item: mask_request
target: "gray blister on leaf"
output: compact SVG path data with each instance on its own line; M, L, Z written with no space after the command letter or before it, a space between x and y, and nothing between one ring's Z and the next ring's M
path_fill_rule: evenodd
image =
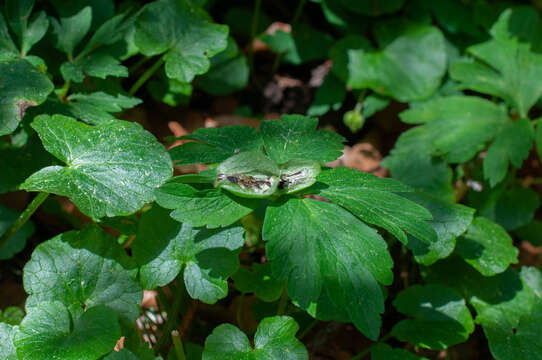
M312 185L316 182L316 179L321 170L321 168L318 162L310 160L298 159L294 159L280 165L280 181L278 187L281 193L292 193L306 188Z
M217 176L215 182L215 187L222 188L242 197L266 197L275 193L278 187L279 183L280 170L277 164L262 153L258 152L244 152L233 156L225 160L217 168Z

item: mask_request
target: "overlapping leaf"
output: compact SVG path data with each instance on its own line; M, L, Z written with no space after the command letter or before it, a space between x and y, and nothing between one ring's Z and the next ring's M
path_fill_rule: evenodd
M392 261L385 242L375 230L369 227L345 210L333 204L304 198L289 198L269 207L266 212L262 238L267 241L266 248L267 257L271 260L274 278L287 279L288 295L303 308L317 302L325 290L333 305L343 310L358 329L372 339L378 338L380 324L380 315L384 310L384 298L379 283L390 284L393 276L391 271Z
M432 218L431 214L424 208L394 193L397 192L410 192L410 188L392 179L381 179L373 175L346 168L337 168L324 171L318 176L318 181L324 184L318 191L319 194L345 208L365 222L385 228L403 243L407 243L407 233L411 234L428 244L437 240L437 235L427 221Z
M38 117L31 125L37 131L46 149L67 165L46 167L30 176L21 187L26 190L49 192L70 197L82 212L94 218L106 216L126 215L137 210L148 202L154 200L153 191L172 175L172 165L169 156L154 136L143 129L139 124L115 120L96 126L90 126L68 117L57 115L51 117L43 115Z
M227 278L237 270L239 262L237 249L244 245L244 229L239 226L213 230L192 227L187 224L182 224L170 218L167 211L158 207L154 207L144 214L139 225L139 230L133 245L133 252L140 267L140 280L144 287L150 289L170 283L183 270L183 276L187 291L191 297L207 303L214 303L219 299L224 298L228 292Z
M272 272L271 263L267 262L263 264L254 263L252 266L253 270L251 271L244 267L240 267L238 271L232 276L236 288L243 293L254 293L259 298L267 302L272 302L278 300L281 295L283 286L283 282L275 279L272 276Z
M73 231L61 234L46 242L39 245L33 253L31 259L24 268L24 283L25 289L29 295L26 301L26 309L42 308L41 302L58 301L65 305L76 318L87 309L99 305L105 305L117 311L121 318L131 322L135 320L139 313L138 307L142 298L142 291L135 279L137 271L135 264L115 241L96 226L91 226L79 231Z
M18 330L18 326L14 326L4 323L0 323L0 357L5 360L18 360L15 347L13 343L13 339L16 331Z
M34 230L34 226L30 221L22 226L8 241L4 246L0 247L0 260L8 259L25 248L27 238L33 234ZM4 233L20 215L19 213L9 208L0 205L0 236Z
M230 324L223 324L214 329L212 333L206 338L202 360L220 360L225 358L233 360L240 360L244 359L257 360L275 359L292 360L308 360L308 353L304 346L295 336L299 327L293 319L287 316L276 316L263 319L259 325L254 338L254 349L246 335L236 327Z
M207 72L210 66L209 58L225 49L227 45L228 27L214 23L205 11L186 0L159 0L146 5L136 21L135 43L143 54L150 56L164 54L165 66L167 76L185 82L190 82L195 76Z
M393 303L399 312L415 318L400 321L391 331L394 336L403 341L407 341L416 345L436 350L445 348L466 341L474 329L474 322L463 298L453 290L443 286L434 284L423 287L419 285L412 286L400 293Z
M20 59L16 60L0 61L0 135L10 134L16 129L19 123L23 118L28 107L39 105L45 101L47 97L54 89L53 83L42 73L33 66L26 60Z
M72 318L66 306L59 302L45 302L31 311L25 318L15 336L14 342L17 349L18 360L49 360L53 359L72 360L95 360L111 351L120 337L121 332L116 312L110 308L102 305L88 308L85 312L81 312L79 316Z
M98 125L114 119L116 118L110 113L117 113L122 111L122 110L131 108L141 103L140 99L119 94L115 96L104 92L97 92L89 94L73 94L68 97L69 102L68 106L70 111L73 116L90 124Z
M49 26L49 21L44 11L38 13L31 17L34 1L7 0L6 5L6 16L10 24L11 28L18 38L20 43L20 54L24 57L33 46L43 38Z

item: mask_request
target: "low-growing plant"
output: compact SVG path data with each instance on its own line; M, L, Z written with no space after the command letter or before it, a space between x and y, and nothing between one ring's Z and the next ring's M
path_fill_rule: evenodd
M427 359L441 355L464 359L532 360L541 358L542 275L536 267L518 263L518 241L540 246L542 224L534 216L540 204L535 173L542 154L542 127L539 121L542 91L542 23L536 5L515 7L505 2L400 0L386 1L315 0L296 3L287 25L269 31L271 5L256 0L251 8L201 0L120 1L61 1L7 0L0 7L0 136L0 193L20 191L33 195L22 212L0 204L0 261L23 260L22 279L25 292L24 308L15 306L0 310L0 358L10 360L233 359L317 359L314 348L330 325L349 323L360 342L349 346L350 359ZM276 73L284 63L292 70L324 61L323 72L306 115L288 114L259 121L259 127L243 126L203 127L181 137L161 139L121 112L144 103L162 102L170 106L187 105L193 94L210 98L239 91L263 92L256 56L256 39L275 55L265 72ZM318 118L339 117L353 134L373 126L384 109L411 126L403 130L383 163L393 178L385 178L336 164L347 140L336 132L320 128ZM41 205L62 224L56 232L30 219ZM80 218L61 210L59 200L73 204ZM174 174L175 166L192 166L199 171ZM154 296L155 305L142 307L143 293ZM229 25L217 24L208 11ZM223 311L230 315L205 317Z

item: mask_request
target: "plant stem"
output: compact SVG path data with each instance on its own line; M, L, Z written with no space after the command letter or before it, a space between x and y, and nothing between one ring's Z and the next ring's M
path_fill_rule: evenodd
M69 80L65 82L63 86L60 90L58 94L59 99L63 102L65 102L69 89L71 85L71 80Z
M129 95L134 95L145 82L161 67L164 62L164 56L162 56L146 71L145 71L133 85L130 89L129 91Z
M283 287L282 293L280 298L277 310L277 315L283 315L285 312L286 307L288 299L287 291L286 288L286 284L284 284Z
M292 35L294 31L295 31L294 26L298 21L302 13L306 0L300 0L290 23L292 27ZM272 74L275 74L279 67L283 57L285 53L281 53L276 56L276 57L272 67Z
M245 295L245 293L241 293L240 297L239 297L237 305L236 318L237 324L240 329L243 329L242 322L242 316L241 316Z
M261 9L261 0L255 0L254 14L253 14L251 30L251 39L250 43L248 56L249 64L250 74L254 74L254 41L258 27L260 11Z
M9 240L29 219L32 215L38 208L46 199L49 195L49 193L42 192L37 195L27 207L9 228L4 232L0 238L0 248L2 248Z
M144 55L143 57L130 67L128 71L131 74L137 70L148 61L152 58Z
M172 341L174 345L175 352L177 359L178 360L186 360L186 357L184 351L183 345L178 331L174 330L171 333Z
M162 334L155 344L154 353L158 354L166 344L168 339L169 335L176 326L176 322L178 318L181 307L183 295L182 290L184 291L184 282L181 276L178 280L179 285L174 294L174 301L168 312L166 324L164 326ZM182 275L183 271L180 272Z
M391 333L389 333L385 335L377 342L368 347L361 352L356 355L349 360L358 360L363 358L364 357L377 345L384 342L391 337Z
M301 340L302 339L319 323L319 319L315 319L296 337Z

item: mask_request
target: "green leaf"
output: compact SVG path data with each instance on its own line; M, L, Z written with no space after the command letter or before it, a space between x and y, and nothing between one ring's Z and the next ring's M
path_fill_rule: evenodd
M213 163L220 162L240 152L261 150L263 145L262 139L256 130L247 126L230 126L221 128L202 128L198 129L191 134L182 137L181 139L198 141L183 144L170 150L173 160L180 164Z
M252 197L256 198L267 197L276 192L280 181L280 170L276 163L261 152L242 152L227 159L218 165L217 170L217 175L215 185L218 189L224 189L236 195L243 197Z
M542 221L534 220L527 225L518 229L517 229L516 233L519 238L523 241L528 241L533 245L537 247L542 246L542 238L540 234L542 234Z
M422 241L411 235L408 238L407 246L413 253L417 262L429 266L439 259L444 258L451 254L456 244L456 237L464 233L472 222L475 210L471 208L440 199L432 195L421 192L403 194L406 198L420 205L429 210L433 218L429 223L433 228L437 235L437 241L429 243Z
M31 236L34 232L34 226L31 222L27 222L12 236L4 246L0 247L0 260L9 259L25 248L27 238ZM0 205L0 236L13 224L20 214L12 209Z
M46 76L25 60L19 59L18 60L0 61L0 136L12 133L17 127L19 123L23 118L28 107L36 106L44 102L49 94L53 91L54 85Z
M8 0L6 3L6 14L11 27L14 33L16 34L20 41L21 55L24 57L32 47L43 38L49 26L49 21L45 13L46 12L40 12L30 19L34 2L33 0Z
M325 184L318 190L318 194L345 208L365 222L382 227L394 235L397 239L406 244L407 240L407 233L411 234L428 244L437 240L437 235L427 220L431 220L432 216L425 208L398 195L393 192L410 192L410 188L392 179L382 179L370 174L347 168L334 168L336 169L325 170L318 176L318 181Z
M458 239L455 252L467 262L485 276L491 276L505 271L510 265L518 262L518 250L514 247L512 239L502 227L485 218L479 217L474 220L466 233Z
M233 360L264 360L271 359L294 360L308 360L308 353L304 346L295 336L299 327L292 317L285 316L267 317L261 321L254 337L254 349L245 334L236 327L230 324L223 324L214 329L212 333L206 338L202 360L221 360L226 358Z
M175 79L167 78L163 71L159 71L158 76L147 83L147 89L151 96L157 101L161 101L168 105L173 107L181 105L185 105L189 103L193 88L192 84L179 81Z
M209 228L213 228L230 225L250 213L259 205L260 201L256 199L239 198L226 192L215 189L209 189L199 190L189 185L177 183L168 183L156 190L155 194L157 203L161 206L168 209L174 209L170 216L178 221L187 223L192 226L206 226Z
M435 350L445 349L453 345L466 341L474 329L474 322L463 298L453 290L442 285L433 284L425 286L414 285L399 293L393 303L398 311L414 318L403 320L396 324L392 330L392 334L402 341L410 342L415 345Z
M20 187L28 191L43 191L68 196L83 213L94 218L109 216L126 215L138 210L146 203L154 200L153 192L172 175L172 165L169 156L154 136L143 129L139 124L135 123L115 120L96 126L91 126L78 122L74 119L60 115L49 116L43 115L35 119L32 126L38 133L46 149L52 154L67 165L46 167L30 176Z
M312 118L299 115L283 115L280 120L266 120L261 123L260 129L267 155L273 160L280 164L293 159L302 159L313 160L321 162L328 162L337 159L341 154L344 138L336 133L325 130L317 130L318 121L316 118Z
M390 96L401 102L427 99L437 90L446 71L446 55L445 40L441 32L437 28L423 25L411 25L399 36L380 51L369 51L366 46L352 48L343 42L336 43L331 53L331 57L334 62L333 70L339 75L346 74L343 78L349 86L355 89L362 89L369 88L379 94ZM335 66L336 53L339 57L344 57L345 50L347 56L346 65L343 60Z
M279 299L281 295L283 286L283 282L273 278L271 272L271 263L267 262L263 264L253 263L251 271L244 267L240 267L239 269L232 277L235 286L241 293L254 293L257 297L266 302L273 302Z
M112 350L121 335L121 331L115 311L102 305L89 308L79 316L75 318L70 318L70 312L61 302L46 302L37 307L26 316L14 338L14 342L17 349L17 355L20 360L48 360L52 359L75 360L95 360L108 353Z
M31 259L25 266L23 275L25 290L29 295L26 301L26 309L41 308L40 302L58 301L67 306L71 313L77 317L88 308L99 305L105 305L117 311L121 319L125 319L129 322L133 322L139 314L139 308L142 298L142 291L136 280L137 269L135 263L126 254L121 246L117 244L115 239L104 232L96 224L79 231L70 231L57 236L39 245L33 253Z
M298 65L312 60L325 59L334 40L329 34L319 31L306 24L295 24L290 32L286 32L281 30L277 30L272 34L264 34L259 38L275 52L280 54L284 54L283 60L288 63Z
M498 19L491 28L490 32L493 38L500 40L506 40L515 39L520 42L525 42L530 43L533 50L540 51L542 46L542 38L541 34L542 28L542 22L536 8L531 6L518 6L504 10L500 15Z
M509 189L500 188L486 189L479 193L474 193L470 194L469 199L473 207L478 208L478 215L485 217L499 224L507 230L514 230L526 225L532 221L535 213L540 205L540 199L538 193L531 189L516 186Z
M5 323L11 325L17 325L21 322L25 315L24 311L20 308L16 306L9 306L11 307L7 307L4 311L0 310L0 323Z
M13 343L13 339L16 332L17 332L18 328L17 326L13 326L5 323L0 323L0 357L5 360L19 360L16 353L16 349Z
M113 95L103 92L94 92L96 93L84 94L73 94L68 97L70 111L74 117L78 118L90 124L98 125L114 119L116 118L110 113L118 113L122 111L136 106L142 102L140 99L133 97L126 96L121 94Z
M371 352L371 359L374 360L426 360L428 359L416 356L410 352L402 349L395 349L383 343L380 343L375 345Z
M114 351L104 358L104 360L140 360L138 357L128 350L126 349L122 349L119 351Z
M542 159L542 125L540 117L537 122L536 129L535 142L537 153L540 159Z
M73 59L75 48L83 39L90 29L92 21L92 9L90 6L86 6L77 13L72 16L66 17L61 17L59 21L54 18L51 18L52 27L57 39L57 48L68 55L69 59Z
M483 163L484 177L493 186L502 181L505 177L508 171L509 162L517 168L521 168L523 162L528 156L534 140L534 130L532 124L529 119L521 119L513 122L507 122L488 149Z
M325 77L322 84L316 89L316 93L313 102L307 111L307 115L312 116L319 116L325 114L332 109L336 111L340 109L346 95L346 89L345 85L333 72L329 72Z
M124 66L120 64L120 60L114 56L110 55L110 49L106 48L93 52L91 55L79 58L72 62L66 62L61 65L60 70L65 81L71 81L79 83L85 79L85 75L104 79L109 76L122 77L128 77L128 69Z
M472 96L450 96L431 101L418 108L413 108L401 113L401 119L405 122L411 124L422 124L433 155L446 155L446 161L450 163L459 163L468 161L479 151L483 149L486 143L497 135L508 121L505 109L487 100Z
M542 95L542 85L534 79L542 78L542 55L531 53L529 44L522 44L515 40L494 39L487 42L468 47L467 51L476 58L479 62L465 61L454 62L449 73L453 79L461 82L464 88L499 97L505 100L508 104L516 109L521 117L526 117L529 110Z
M226 48L228 31L227 26L215 24L205 11L186 0L159 0L146 5L138 17L136 23L135 43L143 54L147 56L152 56L165 53L165 67L167 76L185 82L190 82L195 76L208 72L210 65L209 58Z
M381 322L379 314L384 311L384 298L379 283L387 285L392 282L392 260L388 252L386 243L375 230L369 227L345 210L333 204L305 198L287 198L269 206L266 212L262 237L266 242L266 254L272 265L273 276L278 279L288 279L287 287L289 296L303 308L307 308L311 302L317 302L323 292L327 293L332 304L345 312L360 331L373 340L378 337Z
M338 0L347 9L360 14L372 16L378 16L384 14L392 13L399 10L402 6L406 0Z
M184 281L189 295L206 303L214 303L228 294L228 277L236 271L239 265L238 250L244 243L244 228L237 226L212 230L201 228L193 228L187 224L182 224L170 218L167 211L158 207L154 207L144 214L139 224L139 229L132 248L136 260L140 266L140 281L146 289L150 289L168 284L183 270Z
M19 52L11 37L10 33L5 20L2 11L0 11L0 61L3 61L7 59L12 59L16 58L19 54Z
M392 177L417 190L423 191L447 201L455 201L455 193L452 184L452 169L443 161L432 157L431 135L424 126L411 129L401 134L389 156L384 159L381 164L390 170ZM424 174L424 176L419 176L419 174Z
M237 57L213 67L206 73L199 78L197 82L197 86L207 93L216 96L230 94L243 89L247 86L250 72L246 57L242 56Z

